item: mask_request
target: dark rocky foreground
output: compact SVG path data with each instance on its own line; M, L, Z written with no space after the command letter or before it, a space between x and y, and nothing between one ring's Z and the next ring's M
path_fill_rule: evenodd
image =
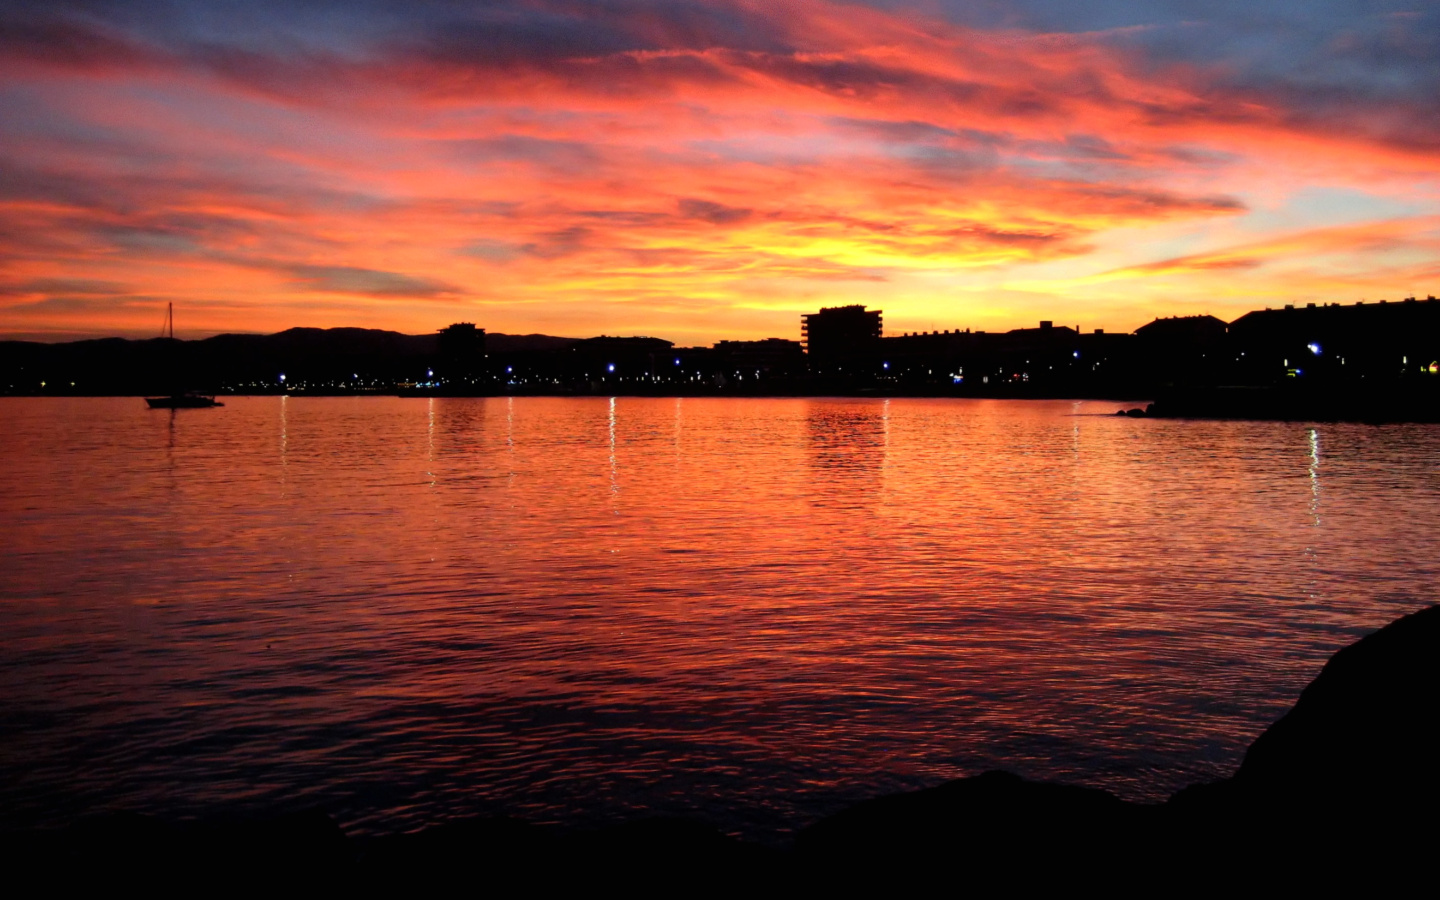
M135 815L96 819L56 833L9 835L0 846L0 860L12 877L55 886L136 884L209 892L245 885L282 889L304 884L360 893L436 891L476 893L611 887L713 894L738 890L767 893L919 883L953 892L1089 887L1151 892L1394 886L1430 879L1440 830L1440 605L1400 619L1335 654L1289 712L1253 742L1238 772L1226 781L1188 787L1162 805L1129 804L1102 790L1032 781L995 771L919 791L868 800L803 829L787 851L747 844L694 821L652 819L590 832L563 832L508 819L481 819L438 826L416 834L350 839L322 812L247 822L174 824Z

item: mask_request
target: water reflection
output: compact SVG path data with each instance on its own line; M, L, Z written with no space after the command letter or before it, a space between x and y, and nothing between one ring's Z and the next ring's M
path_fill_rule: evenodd
M506 426L505 439L506 453L507 487L513 487L516 474L516 464L515 459L516 451L514 435L515 431L515 397L508 396L505 403L505 418Z
M681 450L681 441L683 417L683 409L684 399L677 397L674 401L674 405L672 429L672 447L675 457L678 461Z
M608 442L608 453L610 488L612 504L617 500L620 491L618 479L618 467L616 449L617 398L611 397L608 402L607 430ZM619 515L618 507L612 507L617 515Z
M281 395L278 399L280 486L280 495L283 499L287 495L288 487L289 446L289 425L288 421L290 404L288 395Z
M806 412L806 432L808 459L815 491L810 500L816 505L852 506L873 503L881 492L887 456L889 428L889 401L865 401L826 400L809 403Z
M426 475L429 480L429 485L433 489L436 483L435 468L435 412L436 398L431 397L426 400L426 414L427 468Z
M176 478L176 459L175 455L176 441L176 420L179 410L173 408L168 411L166 426L165 459L165 469L167 477L167 488L172 495L178 488L178 482Z
M429 401L439 443L438 454L442 458L472 454L481 447L485 427L486 401L482 399L460 398L433 398Z
M1114 405L907 400L264 398L161 424L126 400L0 400L8 442L0 479L0 725L0 826L59 821L99 807L176 814L223 806L323 803L349 828L410 829L449 816L510 813L542 821L606 814L695 814L744 834L774 833L866 796L999 766L1156 800L1180 785L1222 776L1339 645L1423 603L1440 575L1439 428L1147 421L1112 416Z

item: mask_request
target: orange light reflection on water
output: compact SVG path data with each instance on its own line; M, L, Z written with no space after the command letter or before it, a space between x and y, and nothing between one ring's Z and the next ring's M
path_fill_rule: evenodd
M0 400L12 447L0 484L5 531L1 666L8 714L30 723L0 753L16 821L61 817L95 801L144 809L325 800L353 827L387 830L486 810L565 820L644 812L699 812L745 834L774 833L859 797L999 767L1155 799L1186 783L1225 774L1335 648L1424 602L1440 556L1429 516L1440 490L1429 466L1440 440L1434 427L1145 421L1111 416L1115 403L835 399L321 399L228 397L225 409L159 415L133 399Z

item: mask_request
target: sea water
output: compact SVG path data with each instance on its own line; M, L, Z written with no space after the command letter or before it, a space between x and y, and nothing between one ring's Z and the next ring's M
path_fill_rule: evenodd
M47 826L120 809L177 817L325 808L350 832L383 834L481 814L583 826L649 815L693 815L739 835L771 840L858 799L994 769L1106 788L1128 799L1158 801L1185 784L1226 776L1338 647L1433 600L1440 562L1440 429L1435 426L1162 421L1114 417L1117 403L925 399L389 398L233 397L219 410L149 411L140 398L0 399L0 828Z

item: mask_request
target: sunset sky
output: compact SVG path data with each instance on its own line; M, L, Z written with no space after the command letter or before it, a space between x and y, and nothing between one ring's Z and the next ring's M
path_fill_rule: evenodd
M1127 332L1159 315L1209 313L1228 319L1263 306L1440 294L1440 6L1412 0L1094 2L747 2L743 0L460 2L145 2L0 5L0 334L38 338L156 334L172 301L180 336L350 325L423 333L463 319L500 333L647 334L696 345L724 338L799 337L799 313L848 302L884 309L887 333L930 328L1008 329L1047 320Z

